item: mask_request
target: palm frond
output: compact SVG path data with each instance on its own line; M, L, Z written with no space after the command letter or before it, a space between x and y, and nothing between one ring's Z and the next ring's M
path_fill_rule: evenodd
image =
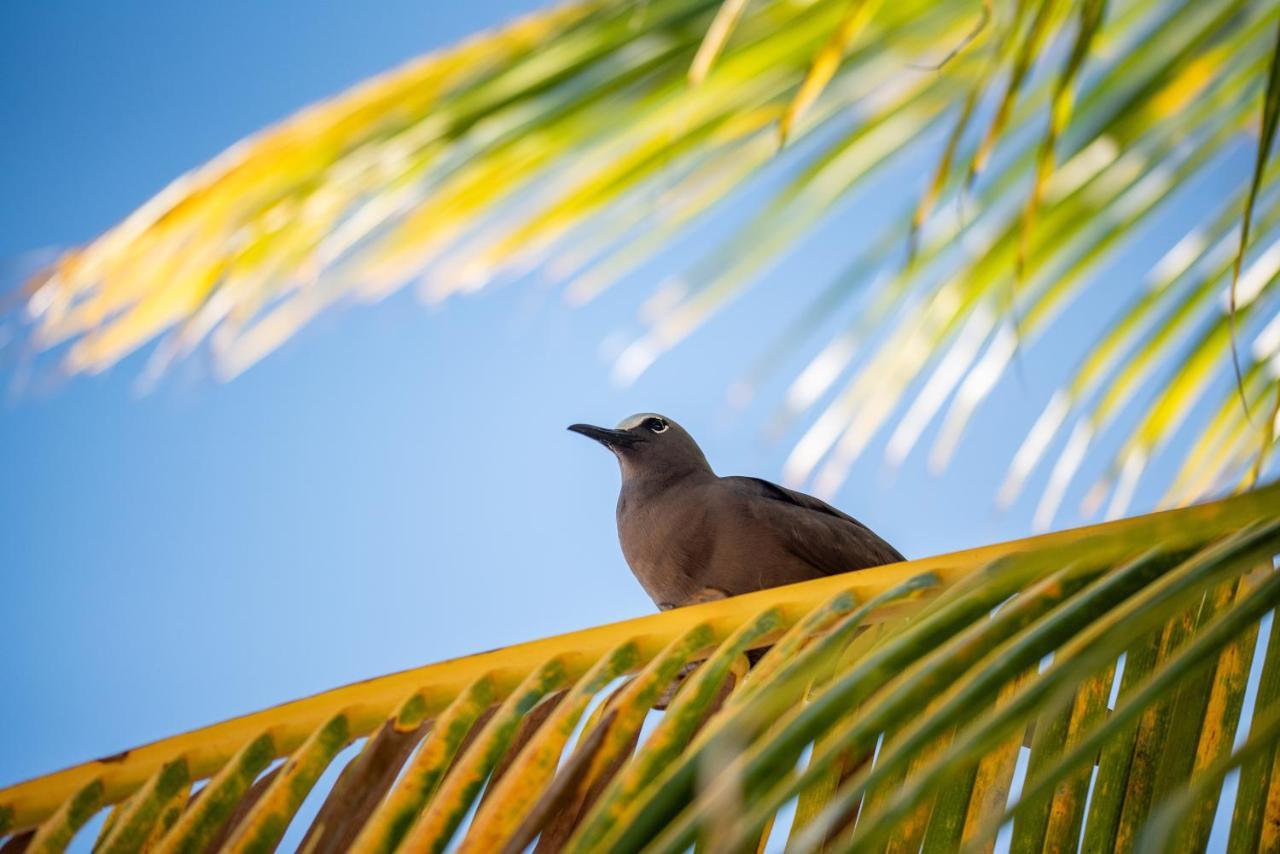
M1280 670L1274 609L1280 602L1280 487L1269 486L1223 501L784 587L510 647L370 680L191 732L0 790L0 836L31 851L63 851L103 811L97 848L106 851L271 850L290 831L311 851L460 850L683 851L696 843L718 851L756 849L765 839L799 852L848 848L986 850L1009 823L1015 849L1055 846L1163 850L1170 837L1188 851L1206 846L1227 771L1243 769L1230 834L1250 849L1275 798L1276 694ZM332 788L316 790L326 770L355 743ZM1264 663L1254 667L1259 629L1271 615ZM680 686L664 712L652 709L675 679ZM1248 713L1248 740L1233 747L1237 723ZM1013 783L1020 752L1025 758L1025 781ZM768 650L748 667L745 651Z
M649 0L637 3L582 0L539 13L393 71L264 131L182 178L101 238L63 258L25 294L34 347L59 350L68 371L100 371L155 339L147 379L207 341L220 376L236 376L334 303L377 299L413 280L431 301L538 268L566 281L566 294L581 302L636 274L751 189L755 215L662 291L644 330L620 356L614 375L630 381L734 299L815 232L891 176L924 179L911 197L874 201L889 212L881 232L851 246L847 270L768 351L771 366L798 350L812 359L787 392L777 425L812 416L785 468L790 479L830 493L883 431L894 463L933 435L930 461L946 466L976 412L1021 355L1055 340L1055 322L1074 301L1105 291L1117 295L1114 317L1074 347L1080 360L1014 457L1001 497L1010 501L1047 469L1036 521L1049 526L1095 446L1120 447L1103 476L1087 490L1083 509L1122 515L1152 460L1168 453L1185 464L1167 499L1181 501L1246 480L1275 439L1274 424L1238 424L1228 397L1266 414L1277 394L1275 170L1268 165L1274 135L1278 4L1272 0L922 2ZM859 319L823 348L812 340L811 321L862 300ZM1161 255L1146 282L1108 272L1149 253ZM763 190L751 181L761 167L774 163L785 179ZM1183 209L1188 186L1215 200L1188 217ZM1239 361L1238 390L1223 385L1223 366ZM1254 152L1251 177L1234 166L1246 151ZM761 381L767 370L747 376L739 394ZM1209 433L1234 437L1206 450ZM778 133L793 143L774 157Z

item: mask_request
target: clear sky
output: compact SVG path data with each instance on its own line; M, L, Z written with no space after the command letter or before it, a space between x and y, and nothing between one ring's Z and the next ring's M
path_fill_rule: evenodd
M777 441L763 436L778 383L742 412L726 405L726 389L833 268L833 254L817 250L789 260L751 294L626 389L610 384L606 342L630 329L652 282L632 282L583 309L567 308L556 289L532 279L427 311L409 294L328 315L242 377L225 386L207 378L197 357L145 397L134 392L142 361L133 357L101 377L29 386L7 395L0 411L0 570L6 702L0 704L0 785L358 679L496 646L647 613L653 609L620 557L613 525L618 472L608 453L563 429L576 420L610 424L635 411L662 410L690 428L719 472L777 477L797 429ZM167 2L45 2L0 5L0 261L11 284L39 249L89 240L173 178L275 119L385 68L538 4L501 0L455 3ZM918 454L896 471L883 462L883 436L835 499L912 558L1029 534L1031 503L997 514L992 497L1014 448L1066 366L1051 349L1027 356L1025 383L1006 382L980 411L952 468L934 478ZM0 378L9 389L20 372L7 362ZM1068 500L1058 526L1079 523ZM854 211L844 228L876 213Z

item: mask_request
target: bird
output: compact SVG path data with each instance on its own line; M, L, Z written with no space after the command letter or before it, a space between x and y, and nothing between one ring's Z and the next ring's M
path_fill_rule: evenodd
M616 514L619 542L627 563L645 591L661 611L711 601L764 589L905 560L901 553L861 522L819 499L756 477L716 475L694 438L674 420L658 413L640 413L624 419L614 430L577 422L567 429L599 442L616 456L622 474Z

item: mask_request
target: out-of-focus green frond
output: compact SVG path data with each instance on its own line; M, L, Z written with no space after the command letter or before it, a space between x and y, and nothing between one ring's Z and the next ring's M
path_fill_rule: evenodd
M306 851L639 852L789 850L988 851L1006 826L1013 850L1170 850L1205 851L1215 827L1240 851L1267 850L1273 845L1280 653L1280 571L1280 486L1268 485L1222 501L911 562L842 574L500 649L374 679L241 717L0 790L0 842L31 851L62 852L98 812L108 811L97 847L106 851L271 851L304 823L304 802L323 800L300 846ZM352 744L359 746L326 792L324 771ZM1222 780L1237 767L1241 778L1233 803ZM1026 756L1020 792L1011 795L1020 752ZM1257 643L1268 618L1272 627L1265 648ZM1235 746L1243 716L1248 739Z
M947 464L977 411L1021 354L1043 344L1073 301L1108 294L1116 312L1076 345L1079 361L1013 458L1001 500L1045 479L1036 520L1048 526L1096 446L1120 449L1087 494L1084 508L1123 514L1152 458L1180 453L1184 469L1167 495L1172 503L1247 480L1273 441L1280 343L1274 288L1280 263L1274 203L1280 190L1269 158L1277 116L1275 75L1280 4L1274 0L910 0L889 4L860 0L577 0L412 63L265 130L181 179L95 242L67 254L25 294L36 348L57 348L70 371L99 371L155 339L148 379L207 341L220 375L234 377L334 302L376 299L412 281L433 301L543 266L576 302L589 299L659 259L663 250L724 210L763 165L779 162L782 179L749 192L758 209L652 300L644 329L618 359L615 376L630 381L736 297L871 186L907 186L901 198L876 198L880 231L850 245L847 270L767 352L771 363L796 350L816 352L788 390L777 424L809 416L786 467L788 478L830 493L882 432L891 462L900 461L932 434L931 464ZM823 348L812 340L811 324L860 299L858 319ZM1223 378L1239 352L1239 413L1232 412ZM1111 272L1136 256L1152 269L1145 278ZM1189 186L1215 202L1183 210Z
M1278 30L1267 81L1261 126L1253 173L1244 209L1239 242L1232 269L1232 278L1229 296L1229 324L1231 333L1233 367L1238 390L1247 411L1248 402L1245 395L1234 326L1241 266L1248 246L1254 207L1270 155L1280 111L1280 30ZM1267 423L1265 435L1270 439L1273 431L1273 423ZM1269 440L1262 450L1263 455L1269 448Z

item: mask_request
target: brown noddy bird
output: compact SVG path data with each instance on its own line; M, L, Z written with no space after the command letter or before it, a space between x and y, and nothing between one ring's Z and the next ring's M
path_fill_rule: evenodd
M903 555L859 521L816 498L754 477L717 477L694 439L675 421L655 413L641 413L625 419L614 430L580 423L567 428L604 444L619 460L622 480L617 509L617 526L623 554L639 582L662 610L840 573L906 560Z

